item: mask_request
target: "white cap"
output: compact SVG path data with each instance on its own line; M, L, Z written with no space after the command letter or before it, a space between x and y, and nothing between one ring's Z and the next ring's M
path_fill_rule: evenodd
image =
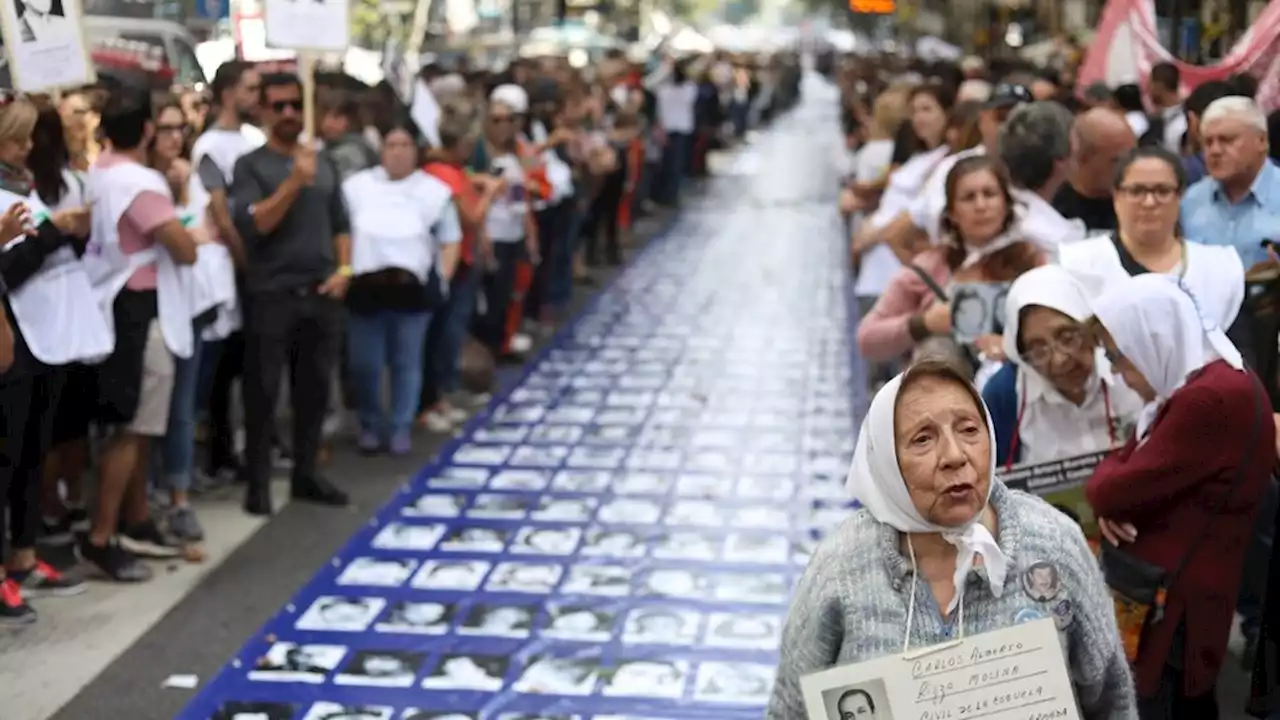
M496 87L491 93L489 100L491 104L501 104L507 106L515 114L527 114L529 103L528 96L525 90L516 84L504 84Z

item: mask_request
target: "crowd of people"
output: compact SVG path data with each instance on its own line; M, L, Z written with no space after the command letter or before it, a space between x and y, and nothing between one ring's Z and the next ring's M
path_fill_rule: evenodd
M715 146L736 141L797 98L799 71L796 57L657 57L637 62L615 52L584 74L559 58L520 60L502 72L462 72L424 56L417 96L436 108L426 128L386 85L363 91L326 89L317 97L316 138L305 137L303 85L296 76L233 60L220 66L208 89L159 98L143 87L112 81L53 97L6 94L0 106L0 278L5 293L0 329L0 570L0 625L28 625L38 616L28 600L85 592L85 577L46 549L72 547L77 560L112 582L143 582L155 573L146 560L185 556L205 538L194 498L218 486L243 482L247 513L272 514L271 475L286 470L292 499L342 507L348 496L323 474L323 453L350 408L359 452L410 454L417 431L448 436L488 397L495 362L519 361L568 312L577 285L591 286L600 267L620 265L634 217L678 205ZM280 408L284 375L289 378L288 409Z
M1052 619L1060 633L1082 718L1218 718L1220 702L1262 717L1280 717L1276 637L1280 634L1280 570L1272 571L1277 456L1275 282L1280 261L1271 245L1280 230L1280 191L1270 119L1252 98L1257 83L1247 76L1202 83L1186 93L1176 65L1155 65L1142 93L1136 86L1078 88L1061 74L965 61L932 66L858 60L840 69L850 169L840 191L840 210L848 223L861 319L856 338L873 395L847 484L863 508L818 550L799 585L784 638L771 718L803 715L799 678L811 672L1038 619ZM1076 502L1048 503L1002 485L1003 471L1096 456ZM1253 697L1216 697L1235 616L1246 641L1245 668L1253 673Z

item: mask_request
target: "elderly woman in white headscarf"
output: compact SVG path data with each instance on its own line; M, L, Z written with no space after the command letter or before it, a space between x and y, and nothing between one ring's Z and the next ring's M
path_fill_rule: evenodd
M861 662L1046 618L1055 620L1083 718L1131 718L1136 698L1102 577L1079 526L1035 496L1005 488L994 476L993 433L986 410L974 387L946 362L924 360L892 380L875 395L860 434L848 480L850 491L863 505L819 546L798 586L784 634L777 681L767 718L791 720L805 716L800 677L838 665Z
M1226 653L1244 557L1275 458L1275 429L1266 395L1254 373L1245 369L1240 353L1212 320L1205 320L1185 285L1165 276L1148 274L1117 282L1095 302L1095 333L1113 367L1146 403L1139 417L1135 438L1103 461L1086 484L1086 495L1107 541L1124 557L1163 571L1166 588L1162 613L1120 625L1136 648L1134 668L1142 718L1217 718L1214 685Z
M1103 352L1094 344L1084 323L1094 314L1083 287L1071 273L1060 266L1052 265L1032 269L1019 277L1010 287L1005 300L1005 326L1002 342L1008 362L983 386L983 398L990 412L996 440L996 462L999 467L1047 462L1110 449L1127 440L1143 404L1140 397L1115 376Z

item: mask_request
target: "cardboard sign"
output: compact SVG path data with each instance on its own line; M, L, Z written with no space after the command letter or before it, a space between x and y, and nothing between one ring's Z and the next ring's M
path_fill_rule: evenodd
M1084 496L1084 485L1097 467L1110 451L1099 451L1032 465L1017 465L1006 471L998 473L997 477L1009 488L1025 491L1040 496L1076 521L1084 529L1086 537L1097 538L1098 530L1095 517Z
M800 678L809 720L837 720L848 717L866 717L881 720L962 720L969 718L988 720L1025 720L1030 717L1076 720L1080 717L1055 623L1047 618L909 653L829 669Z
M83 28L80 0L15 0L4 4L0 12L0 24L13 88L22 92L37 93L88 85L96 81L96 74L88 51Z

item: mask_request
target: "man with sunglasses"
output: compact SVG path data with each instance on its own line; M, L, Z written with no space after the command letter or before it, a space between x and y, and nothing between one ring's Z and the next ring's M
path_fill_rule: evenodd
M241 157L235 164L230 195L235 224L244 242L246 260L243 300L245 308L245 383L247 512L263 516L273 511L269 489L273 428L281 375L287 362L290 370L294 461L291 482L292 498L337 506L347 505L348 496L317 473L317 462L323 423L329 404L330 380L339 346L342 302L351 276L349 222L341 191L338 169L331 161L318 155L311 139L299 140L304 126L301 82L292 74L265 75L261 82L261 117L269 135L265 145Z

